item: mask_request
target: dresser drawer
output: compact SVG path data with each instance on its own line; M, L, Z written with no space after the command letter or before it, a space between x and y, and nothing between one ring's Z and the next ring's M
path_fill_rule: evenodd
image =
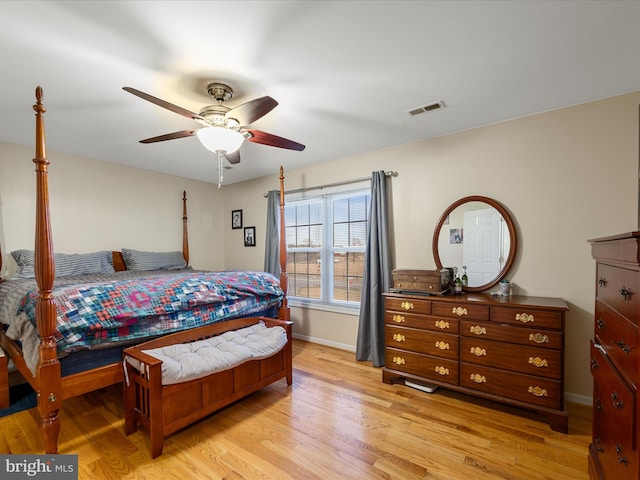
M597 297L610 306L616 311L637 325L640 315L640 288L638 271L622 268L600 263L597 263L597 280L596 285ZM626 296L622 292L630 292Z
M416 299L412 297L404 298L385 297L385 309L400 312L416 314L431 314L431 302L423 299Z
M558 380L562 378L562 355L560 351L534 347L529 347L482 339L477 339L462 337L460 343L460 361L498 368L515 372L544 377Z
M385 329L385 342L388 347L396 348L424 354L457 360L458 356L458 336L456 335L395 326L387 325Z
M561 330L563 326L563 313L556 311L542 310L525 307L492 307L490 318L492 322L523 326L527 326L531 328L539 328Z
M483 392L548 408L559 409L563 408L562 401L562 382L544 378L525 375L478 365L460 362L460 385L465 387Z
M385 368L407 373L426 378L449 383L454 385L458 385L458 362L441 358L425 355L388 347L385 350Z
M638 333L638 327L630 322L625 318L614 313L599 301L596 301L595 312L595 335L600 345L604 347L608 356L616 366L618 370L625 380L635 386L637 381L639 356L637 343Z
M471 303L437 302L433 302L432 309L432 314L436 316L461 319L488 320L489 318L489 306L485 305L476 305Z
M460 321L460 331L461 335L475 338L484 338L486 339L539 347L561 350L563 347L563 333L556 331L528 328L516 328L511 326L487 322L476 322L465 320Z
M600 439L603 443L625 444L629 450L635 448L636 402L635 390L630 388L620 376L605 354L591 341L591 371L594 378L594 403L593 410L595 423L598 427Z

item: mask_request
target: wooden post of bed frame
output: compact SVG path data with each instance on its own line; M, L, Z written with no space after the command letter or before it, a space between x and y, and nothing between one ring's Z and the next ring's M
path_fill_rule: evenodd
M36 322L40 337L39 354L36 375L38 409L41 420L40 428L44 439L47 454L57 454L57 445L60 428L59 410L61 406L61 378L60 365L58 361L54 334L56 329L56 309L52 293L55 269L50 220L48 181L48 162L46 156L44 122L43 115L46 111L42 103L42 89L39 85L36 89L37 102L33 107L36 113L36 156L33 160L36 166L36 192L35 277L39 290L39 295L36 306Z
M286 234L285 225L285 213L284 209L285 205L284 176L284 171L281 165L279 178L280 182L280 206L279 210L280 214L280 237L279 252L281 272L280 275L280 285L285 294L279 312L279 318L285 320L290 320L290 310L287 299L288 285L287 262Z
M187 214L187 200L186 191L183 191L183 255L186 262L187 266L189 265L189 247L188 236L187 219L188 221Z

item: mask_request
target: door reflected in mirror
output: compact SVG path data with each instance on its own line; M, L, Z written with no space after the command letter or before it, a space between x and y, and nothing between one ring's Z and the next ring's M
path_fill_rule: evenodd
M468 279L467 291L481 291L490 288L504 278L514 260L517 243L513 221L504 207L494 200L484 197L473 196L461 199L450 206L442 215L434 231L432 248L435 262L438 268L455 268L461 278L465 266Z

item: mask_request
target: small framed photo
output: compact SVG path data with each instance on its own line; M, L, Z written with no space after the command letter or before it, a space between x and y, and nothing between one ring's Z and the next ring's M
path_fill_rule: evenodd
M244 245L245 247L249 247L256 246L255 239L255 226L250 226L252 227L245 227L244 230Z
M233 210L232 213L232 229L241 229L242 227L242 210Z

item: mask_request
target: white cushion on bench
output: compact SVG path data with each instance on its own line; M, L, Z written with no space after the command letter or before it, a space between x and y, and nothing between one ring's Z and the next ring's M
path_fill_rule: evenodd
M146 354L162 360L162 385L170 385L204 377L212 373L232 368L248 360L265 358L272 355L282 349L288 343L285 329L279 326L267 328L264 322L237 330L229 331L217 336L194 342L182 344L176 344L155 349L143 350Z

